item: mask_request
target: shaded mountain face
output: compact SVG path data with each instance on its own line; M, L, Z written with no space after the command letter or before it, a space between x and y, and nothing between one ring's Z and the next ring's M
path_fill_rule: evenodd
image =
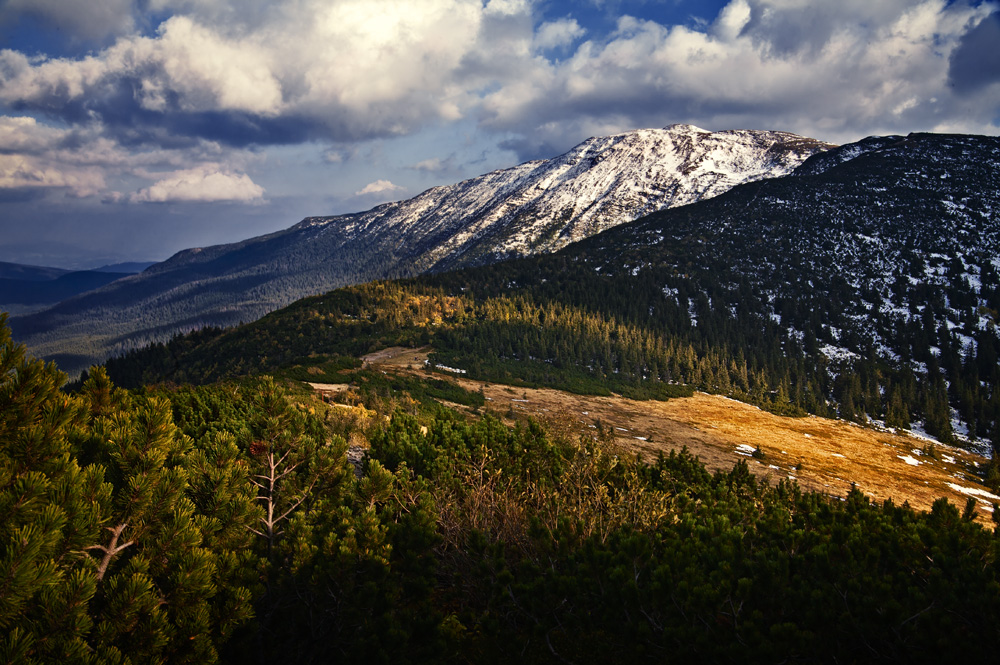
M712 133L682 124L659 130L641 130L613 136L589 139L564 155L550 160L530 162L446 187L433 188L410 200L382 205L364 213L308 219L286 230L234 244L183 251L135 276L72 299L37 314L12 319L13 333L38 356L57 360L64 369L73 373L114 353L207 325L225 326L253 319L305 296L349 284L490 263L510 257L548 252L654 211L715 196L741 183L787 174L812 155L830 149L830 145L788 133L743 130Z
M656 214L569 247L558 256L611 279L627 276L637 283L655 283L663 297L649 303L650 312L668 306L687 310L692 328L702 320L759 321L758 328L772 328L785 352L803 353L835 379L840 367L867 363L870 386L834 388L828 396L842 403L845 394L866 391L877 401L891 398L873 362L917 376L929 401L936 390L947 404L934 428L947 433L949 419L960 437L970 424L979 423L972 435L1000 441L1000 334L1000 137L913 134L906 137L882 137L813 157L789 177L749 184L697 205Z
M978 337L995 336L1000 300L1000 138L917 134L906 137L882 137L813 157L789 177L746 185L697 206L660 213L569 247L565 253L602 274L640 274L648 270L662 275L667 292L681 281L695 280L711 291L711 308L753 308L800 339L807 331L829 346L830 357L873 349L888 357L929 361L947 351L975 353ZM927 331L927 348L916 348L911 334L917 328Z

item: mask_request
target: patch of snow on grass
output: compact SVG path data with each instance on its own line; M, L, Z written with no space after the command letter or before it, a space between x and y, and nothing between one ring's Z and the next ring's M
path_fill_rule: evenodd
M972 488L966 487L950 482L946 484L953 490L969 496L980 497L994 501L1000 502L1000 497L985 490L977 488Z
M447 366L437 364L433 366L436 369L452 373L461 374L465 374L468 372L463 369L454 368Z
M752 456L755 450L756 449L748 444L738 444L735 453L743 455Z
M897 457L904 461L907 465L918 466L920 465L920 461L909 455L904 456L902 455L897 455Z

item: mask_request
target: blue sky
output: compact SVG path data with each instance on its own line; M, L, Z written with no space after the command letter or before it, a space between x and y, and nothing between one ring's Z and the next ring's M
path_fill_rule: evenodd
M1000 134L1000 16L996 3L935 0L732 0L726 3L679 0L283 0L0 0L0 261L83 268L124 260L160 260L181 249L242 239L290 226L304 217L357 211L529 159L555 156L590 136L685 122L712 130L736 128L781 129L841 144L869 135L918 131Z

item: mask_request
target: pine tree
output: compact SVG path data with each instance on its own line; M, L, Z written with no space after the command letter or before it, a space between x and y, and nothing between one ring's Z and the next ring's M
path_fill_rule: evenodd
M223 548L211 549L203 540L210 524L188 496L187 456L191 445L173 425L170 407L162 398L133 396L112 386L102 368L92 370L80 396L71 398L58 390L65 377L53 367L27 357L22 346L13 344L4 319L0 319L0 626L8 633L0 643L0 660L140 663L217 661L217 648L249 615L249 595L228 569L217 565ZM226 606L224 622L218 607Z
M109 499L108 487L102 482L100 468L82 469L72 456L68 433L81 416L80 405L58 392L65 377L52 366L27 357L23 346L14 344L6 324L6 314L0 314L0 628L7 634L0 644L0 660L11 662L24 659L86 661L91 657L84 637L92 624L87 607L96 590L96 579L82 550L97 535L101 505Z

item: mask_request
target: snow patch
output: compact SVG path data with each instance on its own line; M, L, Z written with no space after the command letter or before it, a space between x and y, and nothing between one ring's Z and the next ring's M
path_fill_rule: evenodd
M953 490L969 496L980 497L994 501L1000 502L1000 496L978 488L970 488L948 482L947 485Z

